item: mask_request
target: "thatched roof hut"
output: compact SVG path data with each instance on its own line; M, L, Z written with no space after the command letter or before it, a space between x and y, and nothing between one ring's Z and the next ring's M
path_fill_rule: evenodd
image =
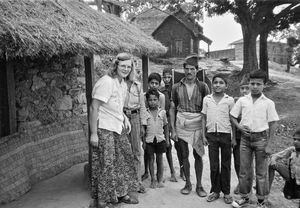
M115 53L119 51L125 51L140 55L148 55L161 54L166 52L166 48L160 43L150 37L134 26L121 20L116 16L105 13L101 13L92 9L82 1L76 0L3 0L0 3L0 56L6 55L9 60L16 57L36 57L41 56L46 57L50 57L54 55L67 54L108 53Z

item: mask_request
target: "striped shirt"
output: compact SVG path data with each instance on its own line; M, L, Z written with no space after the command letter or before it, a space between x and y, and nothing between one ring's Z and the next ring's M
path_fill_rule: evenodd
M171 101L173 101L178 112L186 112L197 113L201 113L202 107L202 102L204 97L209 94L209 89L206 83L202 82L197 79L196 80L196 86L194 87L191 99L189 99L185 82L185 78L183 78L180 82L175 84L172 89L172 94Z
M212 95L207 95L203 100L203 104L202 113L206 115L206 122L207 132L209 133L213 132L226 133L231 133L230 112L230 111L234 105L234 99L231 97L225 94L221 100L217 104Z

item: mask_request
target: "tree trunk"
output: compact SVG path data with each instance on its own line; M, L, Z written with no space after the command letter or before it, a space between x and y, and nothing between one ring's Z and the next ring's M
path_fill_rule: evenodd
M267 32L263 32L260 34L259 57L259 63L260 69L266 72L267 76L267 80L269 80L269 76L268 59L268 53L267 42L268 34Z
M253 28L252 29L249 23L241 23L242 27L243 35L243 68L241 72L243 75L246 74L250 73L251 71L256 70L258 69L258 65L256 47L256 40L258 36L258 32Z

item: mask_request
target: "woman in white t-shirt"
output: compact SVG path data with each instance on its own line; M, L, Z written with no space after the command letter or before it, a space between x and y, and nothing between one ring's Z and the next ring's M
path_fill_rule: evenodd
M114 203L122 202L132 204L137 204L138 200L133 196L127 193L138 191L139 185L136 170L132 162L134 159L129 141L127 135L131 129L128 119L123 112L124 103L127 90L127 85L124 80L133 72L133 62L131 56L126 53L119 53L114 61L114 69L99 79L94 86L92 94L92 102L90 108L90 114L89 118L91 135L90 140L92 147L92 197L94 200L94 207L101 208L112 207Z

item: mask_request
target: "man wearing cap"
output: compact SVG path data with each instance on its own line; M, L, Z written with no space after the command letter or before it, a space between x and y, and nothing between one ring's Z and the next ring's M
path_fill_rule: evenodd
M201 197L205 197L207 194L203 188L201 183L203 168L202 156L204 155L204 146L207 142L201 137L201 114L203 99L209 92L209 88L205 83L198 80L196 76L198 69L198 58L195 54L187 57L183 65L185 76L181 81L173 86L172 91L170 109L170 118L172 130L172 137L174 141L178 141L179 151L183 161L183 169L186 180L186 184L181 190L181 194L189 194L192 189L190 178L190 174L189 151L188 144L192 145L193 149L193 155L195 159L195 167L197 183L196 188L197 194Z

